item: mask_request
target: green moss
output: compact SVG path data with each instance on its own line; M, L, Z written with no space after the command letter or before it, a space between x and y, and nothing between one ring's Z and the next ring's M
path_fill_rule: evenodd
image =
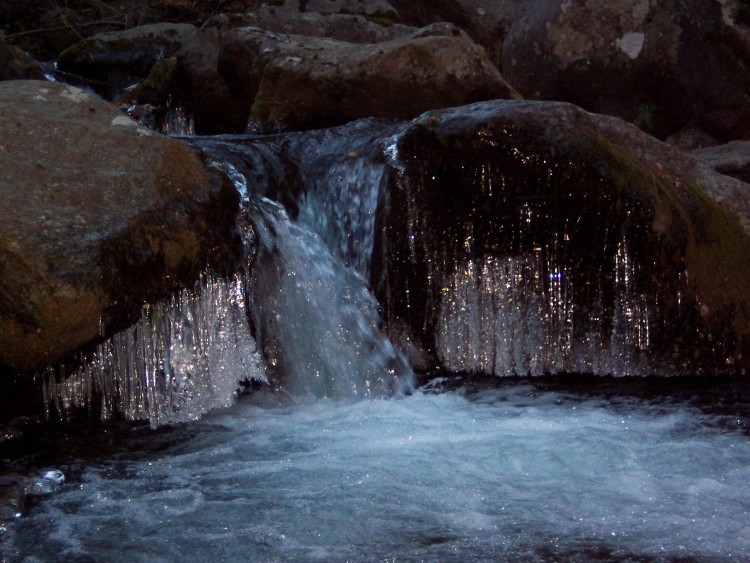
M388 17L372 15L368 15L364 17L369 21L378 25L385 27L389 27L395 24L396 22Z
M649 163L641 161L625 147L616 145L597 132L581 147L583 155L603 163L606 175L610 175L615 186L622 195L645 206L653 222L652 228L683 252L686 269L704 316L731 310L734 315L734 328L741 334L750 334L750 237L736 218L724 210L704 192L695 180L657 169Z
M150 90L162 90L167 88L171 81L177 64L176 57L171 57L156 62L151 69L143 84L144 87Z
M89 44L87 40L83 40L78 42L63 50L58 56L58 61L74 60L87 50Z
M651 133L654 129L654 122L656 111L656 104L653 102L649 102L641 105L635 118L632 123L644 131Z

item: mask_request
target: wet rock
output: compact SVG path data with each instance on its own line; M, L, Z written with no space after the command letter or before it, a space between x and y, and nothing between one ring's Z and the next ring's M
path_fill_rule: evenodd
M750 141L733 141L723 145L701 148L691 151L692 155L720 173L728 175L750 184ZM750 193L750 187L747 192Z
M109 98L116 97L124 87L146 76L157 61L171 56L195 37L198 30L191 24L182 24L160 23L140 26L122 31L100 33L79 42L59 54L58 65L61 70L82 76L95 81L100 91Z
M750 347L750 219L747 185L716 173L684 153L658 141L618 119L586 113L577 107L561 103L497 101L427 113L406 128L387 152L394 171L385 212L383 236L373 268L373 284L384 306L387 324L410 328L409 344L425 351L435 365L453 371L514 375L573 372L623 375L657 373L735 373L747 367Z
M0 123L0 316L0 363L15 371L31 370L65 358L71 352L132 321L144 301L155 301L185 283L191 283L211 260L217 264L227 257L238 200L233 188L224 177L207 171L194 150L142 127L109 104L67 85L34 81L9 81L0 83L0 107L5 118Z
M268 128L289 129L307 129L343 123L362 117L408 118L428 109L458 105L477 100L512 97L515 93L487 58L485 52L456 27L449 24L435 24L404 38L374 44L356 45L347 42L291 35L272 34L255 28L241 28L231 31L226 38L219 56L218 69L236 99L244 99L248 114Z
M569 101L591 111L619 116L662 138L688 125L697 126L719 139L741 138L750 128L750 46L747 27L741 21L741 1L718 2L711 0L652 2L645 0L619 0L572 2L564 0L535 0L525 3L518 19L513 23L504 44L502 69L505 77L527 98Z

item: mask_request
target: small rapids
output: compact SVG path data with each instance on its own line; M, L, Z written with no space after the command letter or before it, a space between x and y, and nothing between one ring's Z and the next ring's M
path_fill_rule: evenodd
M438 393L418 392L402 399L351 402L317 398L291 404L278 395L259 393L244 397L229 410L214 413L197 422L125 439L120 452L91 460L75 460L59 467L69 478L55 493L42 498L34 510L3 528L0 555L3 561L203 561L207 560L362 561L384 560L627 561L743 561L750 557L750 443L746 417L701 410L689 401L666 396L646 400L626 395L605 397L606 383L592 385L593 393L560 392L516 383Z

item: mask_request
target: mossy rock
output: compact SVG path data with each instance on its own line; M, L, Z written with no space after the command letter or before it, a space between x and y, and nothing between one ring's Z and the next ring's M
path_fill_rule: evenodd
M750 336L750 236L737 217L707 195L719 182L729 186L734 180L715 174L685 155L614 118L590 114L566 103L498 101L432 112L406 127L400 136L385 225L383 249L372 273L390 325L406 325L437 366L452 370L521 375L581 371L622 375L736 373L748 368Z

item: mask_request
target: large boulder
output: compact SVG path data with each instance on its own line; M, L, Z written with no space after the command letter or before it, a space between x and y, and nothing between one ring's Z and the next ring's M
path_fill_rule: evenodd
M283 129L308 129L344 123L362 117L409 118L429 109L453 106L486 99L512 97L515 93L488 59L486 53L457 28L449 24L435 24L400 39L372 44L353 44L348 42L291 35L274 34L255 28L236 28L226 36L218 63L219 72L236 98L246 100L247 114L267 127Z
M386 152L394 168L383 223L383 235L373 267L373 281L391 331L407 348L417 346L435 365L454 371L523 375L562 372L591 372L603 374L737 373L750 365L750 186L717 173L686 154L652 138L619 119L591 114L565 103L496 101L428 113L404 129Z
M743 5L739 0L703 0L652 2L648 0L588 0L577 2L566 0L534 0L525 3L518 18L512 25L504 44L502 69L505 77L527 98L568 101L595 112L619 116L662 138L686 126L697 126L719 139L740 138L750 131L750 30L742 15Z
M301 12L297 9L263 6L245 14L222 14L209 19L201 29L198 35L177 54L177 66L173 85L174 101L179 101L193 118L197 133L207 134L244 132L248 127L249 107L246 93L242 92L237 96L231 91L218 71L218 60L225 36L232 30L241 27L255 27L273 32L315 37L325 37L344 41L368 43L388 40L411 33L415 29L399 25L381 25L356 14L322 14L315 12ZM149 100L137 99L142 102Z
M239 198L226 178L207 170L195 150L143 128L109 104L68 85L35 81L0 82L0 245L0 364L15 370L30 370L58 360L127 323L143 302L160 299L179 286L194 281L211 259L217 266L227 257Z

